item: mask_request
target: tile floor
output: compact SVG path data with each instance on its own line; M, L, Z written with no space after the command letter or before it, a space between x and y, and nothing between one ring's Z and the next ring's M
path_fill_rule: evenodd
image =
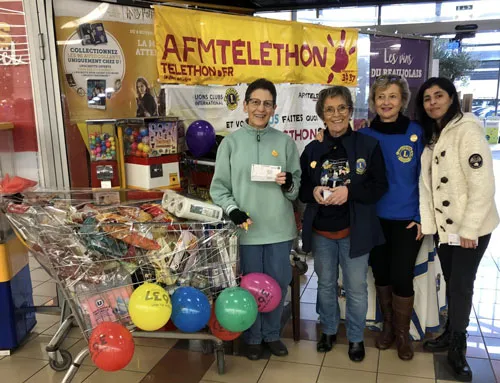
M283 333L285 342L289 348L289 355L284 358L277 358L267 353L264 359L253 362L241 356L240 345L236 342L232 355L226 355L226 374L217 375L217 363L213 355L203 353L199 342L156 339L136 339L136 351L133 360L124 370L114 373L107 373L96 369L89 360L85 360L73 382L98 383L198 383L273 383L277 382L298 383L450 383L454 381L446 362L446 354L433 354L423 352L421 341L415 343L415 358L407 363L398 359L396 349L380 351L374 347L376 333L366 329L365 340L367 354L363 363L353 363L348 359L345 329L342 325L338 334L338 343L330 353L320 355L315 349L318 335L317 316L315 310L317 279L312 271L312 260L308 259L310 266L307 274L301 277L301 342L292 341L291 320L286 325ZM473 309L470 320L467 357L474 373L474 383L500 383L500 251L500 229L493 234L489 248L482 261L477 275ZM47 314L37 314L38 323L24 345L10 356L0 357L0 375L4 383L60 383L64 374L51 370L45 350L45 346L57 329L59 316ZM56 286L34 260L29 260L32 273L34 299L37 306L57 304ZM74 355L86 346L79 330L74 328L62 345ZM495 161L497 190L500 190L500 151ZM500 208L500 191L497 195L497 204Z

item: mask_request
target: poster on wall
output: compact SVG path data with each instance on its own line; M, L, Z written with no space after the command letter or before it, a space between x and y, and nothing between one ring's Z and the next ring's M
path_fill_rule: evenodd
M213 13L161 6L154 6L154 12L157 59L159 78L162 83L231 85L241 83L249 83L258 78L264 77L276 83L286 82L308 84L323 84L353 86L357 86L357 41L358 33L356 29L336 28L295 22Z
M370 87L376 78L382 75L391 75L404 77L408 82L410 88L411 96L410 102L408 108L408 116L414 119L414 100L420 86L428 78L430 46L431 42L427 39L417 39L383 36L370 35Z
M166 106L167 114L172 114L181 117L187 126L193 121L201 119L210 122L213 126L217 133L231 133L240 128L248 116L243 109L243 102L247 85L243 84L235 86L202 86L164 85L166 97ZM300 153L315 136L318 128L322 128L324 125L315 110L319 92L329 86L314 84L310 85L296 84L276 84L277 94L277 108L270 121L270 126L286 133L295 141ZM352 94L355 98L355 88L350 88Z
M55 26L61 79L71 121L80 122L89 119L124 118L131 117L147 117L164 114L163 98L160 94L160 87L157 81L156 58L152 9L82 1L78 0L54 0Z

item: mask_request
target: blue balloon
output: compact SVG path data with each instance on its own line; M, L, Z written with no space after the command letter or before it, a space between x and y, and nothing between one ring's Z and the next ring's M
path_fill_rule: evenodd
M204 328L207 324L211 315L211 308L207 297L201 291L189 286L184 286L177 289L171 297L172 303L172 312L171 319L175 326L181 331L191 333L196 332Z
M209 152L216 142L216 135L215 131L213 127L209 122L202 120L197 120L190 124L186 133L186 143L190 152L196 157L203 156Z

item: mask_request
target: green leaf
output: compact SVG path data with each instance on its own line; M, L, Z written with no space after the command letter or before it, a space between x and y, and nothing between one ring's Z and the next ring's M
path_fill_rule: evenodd
M448 49L448 41L441 39L434 39L433 59L439 59L439 72L440 76L448 78L453 81L460 79L470 72L477 68L479 65L479 61L473 59L470 53L462 51Z

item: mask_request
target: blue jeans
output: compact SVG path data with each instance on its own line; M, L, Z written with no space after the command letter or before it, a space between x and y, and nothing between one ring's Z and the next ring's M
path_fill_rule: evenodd
M316 310L319 315L323 333L330 335L337 334L340 317L340 310L338 302L338 287L339 263L342 269L343 277L343 286L346 296L346 321L347 337L350 342L362 342L363 338L368 306L367 275L369 254L354 258L350 258L350 237L338 240L329 239L313 232L312 245L312 251L314 258L314 269L318 277L318 286Z
M240 245L240 262L243 275L255 272L264 273L275 279L280 286L282 291L282 298L278 307L270 313L258 313L255 323L244 334L244 339L247 344L261 344L263 340L266 342L272 342L280 339L281 319L285 299L288 287L292 278L292 272L290 260L290 253L293 241L288 241L271 244L261 245Z

